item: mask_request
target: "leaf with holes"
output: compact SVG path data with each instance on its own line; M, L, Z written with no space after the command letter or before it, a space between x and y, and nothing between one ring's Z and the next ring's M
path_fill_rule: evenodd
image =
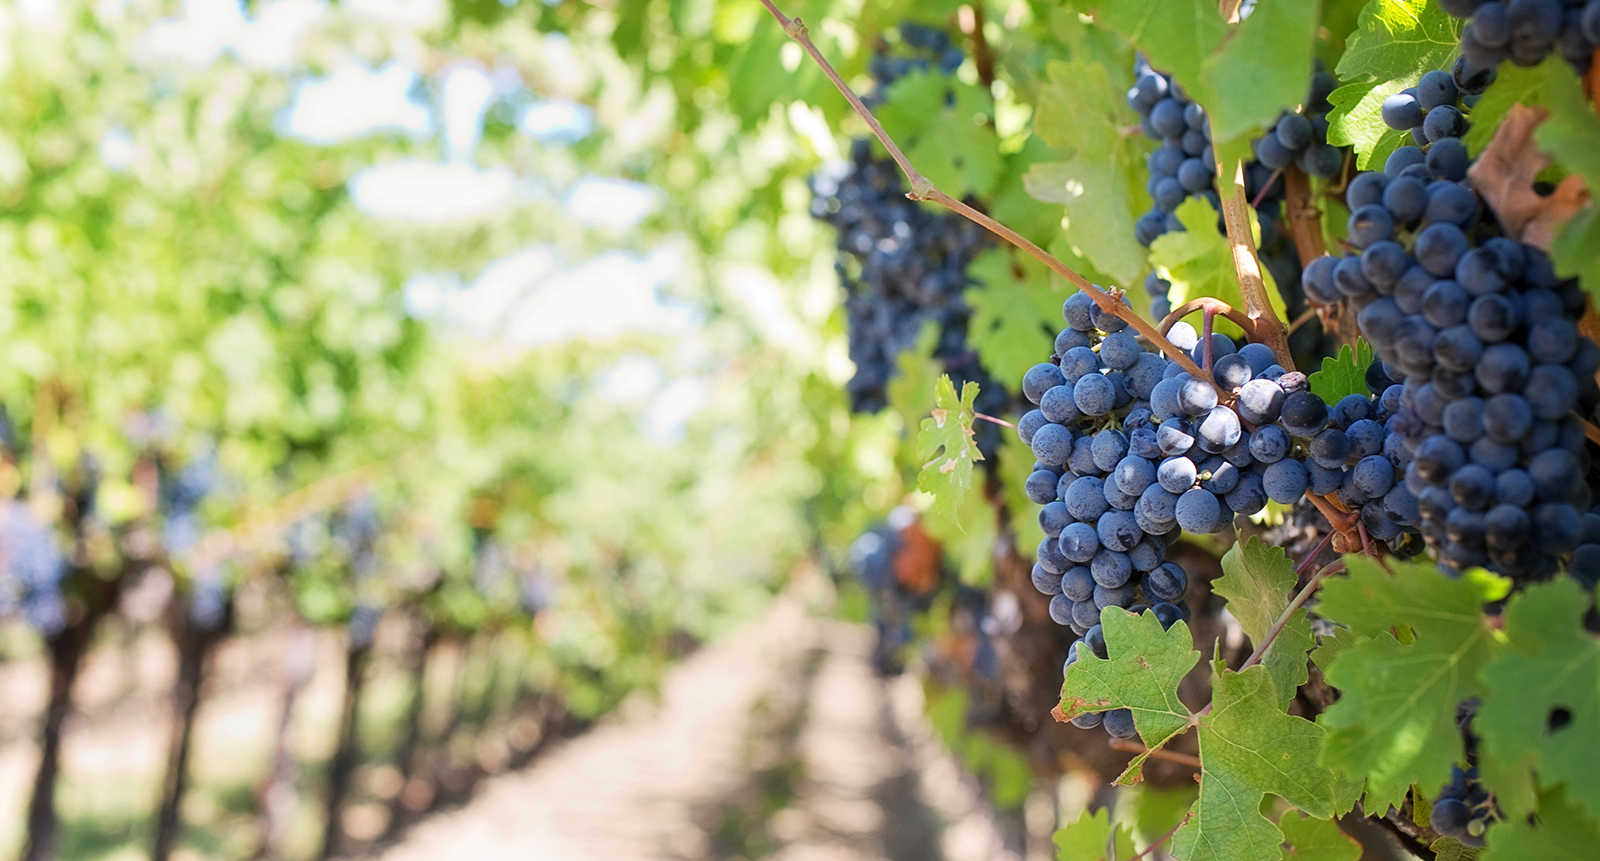
M923 465L918 477L917 488L935 496L934 511L953 519L962 499L971 489L975 462L984 459L976 446L972 425L975 411L974 403L980 387L974 382L966 382L958 399L949 375L941 375L935 389L935 401L931 416L922 421L918 438L918 456Z
M1500 649L1500 636L1482 612L1483 604L1504 595L1509 583L1480 571L1449 579L1430 564L1389 562L1393 576L1376 561L1360 556L1346 556L1349 576L1330 579L1321 587L1318 614L1347 628L1359 640L1332 660L1326 678L1342 695L1318 720L1329 729L1320 761L1353 778L1366 778L1367 809L1401 804L1411 783L1433 788L1446 782L1452 764L1464 761L1465 753L1455 714L1460 701L1485 693L1478 674ZM1393 628L1409 633L1404 644L1389 633Z
M1283 548L1274 547L1253 536L1247 540L1236 542L1220 561L1225 575L1212 583L1212 590L1228 600L1228 609L1254 644L1260 644L1272 626L1287 608L1298 578ZM1307 654L1315 645L1307 615L1303 609L1297 609L1268 649L1261 663L1267 667L1277 689L1280 707L1286 708L1299 686L1308 680Z
M1365 375L1374 360L1373 347L1363 339L1358 338L1354 352L1349 345L1341 346L1337 357L1323 357L1320 369L1308 376L1309 389L1331 406L1346 396L1353 394L1368 395L1369 391Z
M1545 791L1565 785L1565 797L1592 817L1600 818L1600 748L1593 743L1600 734L1600 641L1584 627L1583 616L1595 597L1572 578L1562 578L1530 586L1512 598L1504 613L1507 647L1482 672L1486 691L1474 725L1480 737L1484 758L1495 762L1500 781L1510 788L1525 787L1531 778ZM1507 801L1512 815L1525 812L1526 795L1509 791Z
M1199 748L1203 765L1198 796L1191 818L1173 835L1173 855L1186 861L1279 861L1285 835L1275 823L1260 813L1265 795L1275 795L1316 818L1329 818L1350 809L1359 791L1359 782L1341 778L1315 761L1328 731L1314 722L1286 714L1278 704L1277 688L1264 666L1254 666L1238 674L1219 665L1214 666L1213 711L1199 718Z
M1083 811L1077 820L1056 831L1053 840L1057 850L1056 861L1126 861L1136 855L1131 833L1125 824L1112 825L1108 809L1103 807L1096 811Z
M1525 817L1514 817L1493 826L1487 833L1488 846L1480 861L1592 861L1600 844L1600 829L1571 804L1561 791L1540 796L1538 820L1534 823Z
M1067 721L1081 714L1124 708L1131 710L1140 737L1149 748L1155 749L1191 724L1191 711L1178 699L1177 686L1199 660L1187 625L1180 621L1164 632L1154 613L1135 614L1116 608L1105 608L1101 616L1109 658L1101 660L1085 649L1079 651L1079 659L1066 669L1057 720ZM1135 759L1119 782L1137 782L1144 756Z

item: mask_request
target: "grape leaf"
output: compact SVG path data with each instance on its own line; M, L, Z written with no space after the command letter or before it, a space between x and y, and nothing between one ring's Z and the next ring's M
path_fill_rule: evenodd
M1278 824L1288 848L1283 851L1282 861L1357 861L1362 855L1361 845L1341 830L1333 820L1310 817L1301 812L1291 810L1284 813Z
M1435 861L1477 861L1486 849L1479 847L1468 847L1453 838L1441 837L1428 846L1435 854Z
M1497 772L1507 772L1499 781L1514 789L1527 786L1530 768L1541 788L1548 790L1564 783L1566 797L1593 817L1600 816L1600 751L1593 742L1600 729L1600 642L1584 628L1583 617L1593 598L1572 578L1562 578L1531 586L1511 599L1504 613L1507 648L1482 671L1486 693L1474 725L1482 741L1484 758L1494 760ZM1529 799L1523 793L1509 792L1510 814L1526 813L1521 808ZM1550 728L1558 710L1568 721L1558 729Z
M1319 2L1261 2L1202 64L1203 92L1191 92L1208 110L1214 142L1223 143L1252 135L1276 119L1280 112L1305 102L1313 67L1313 50L1318 22Z
M1175 213L1186 230L1163 234L1153 242L1150 251L1150 263L1159 268L1170 283L1169 296L1174 307L1201 296L1216 298L1236 308L1243 308L1243 301L1227 239L1217 228L1218 213L1204 198L1190 197L1179 206ZM1281 319L1289 316L1270 272L1263 268L1262 273L1273 307ZM1215 321L1215 331L1238 336L1243 334L1236 325L1219 316ZM1253 210L1251 214L1252 235L1259 238L1259 229Z
M1310 390L1331 406L1346 396L1353 394L1366 395L1370 393L1364 376L1374 359L1374 351L1370 344L1363 339L1358 338L1354 352L1349 345L1342 345L1336 357L1323 357L1320 371L1313 372L1308 378Z
M1254 644L1259 644L1287 607L1298 579L1293 566L1282 548L1274 547L1254 536L1235 543L1220 561L1225 575L1212 583L1212 590L1228 600L1227 607ZM1307 654L1315 644L1305 610L1297 609L1272 644L1262 661L1278 689L1278 706L1285 709L1299 686L1308 680Z
M1365 777L1369 810L1401 803L1410 785L1439 786L1447 780L1451 764L1463 761L1465 753L1454 715L1461 700L1484 693L1478 674L1498 648L1498 634L1482 613L1482 604L1505 594L1508 582L1478 571L1450 580L1429 564L1389 562L1393 577L1377 562L1362 556L1346 556L1350 576L1331 579L1322 586L1318 613L1362 638L1339 655L1325 671L1328 682L1341 691L1341 698L1318 719L1329 731L1320 762L1353 777ZM1414 632L1414 640L1404 645L1388 632L1395 627Z
M1134 239L1135 208L1143 209L1146 199L1142 188L1130 181L1130 175L1143 167L1143 151L1149 144L1140 136L1123 135L1122 130L1136 120L1105 68L1080 60L1050 63L1049 82L1039 93L1034 132L1047 143L1067 153L1064 161L1034 163L1024 179L1028 192L1040 200L1065 204L1068 220L1067 235L1075 249L1101 271L1125 285L1132 283L1145 272L1145 249Z
M974 382L966 381L959 399L948 375L941 375L936 385L934 404L931 417L922 420L917 445L918 457L923 463L917 482L918 489L935 496L933 510L943 516L954 518L957 507L972 487L974 463L983 458L976 445L972 428L978 385Z
M1228 34L1229 27L1219 14L1217 4L1207 0L1079 0L1078 8L1093 15L1101 25L1122 35L1145 55L1152 66L1170 74L1192 89L1201 82L1203 61L1220 45Z
M1362 170L1381 169L1390 154L1400 147L1411 143L1409 132L1390 129L1381 120L1381 107L1384 100L1408 86L1406 81L1360 82L1343 85L1330 94L1329 101L1333 108L1328 115L1329 127L1326 138L1331 145L1353 147L1357 155L1357 167Z
M1177 826L1187 814L1197 796L1198 786L1190 781L1172 786L1155 786L1148 783L1120 790L1118 805L1120 815L1124 803L1132 807L1131 815L1122 818L1131 818L1136 839L1148 845L1163 837Z
M1103 807L1096 811L1084 810L1077 820L1057 830L1053 838L1057 851L1057 861L1124 861L1136 855L1131 834L1125 824L1111 825L1109 809Z
M1347 39L1345 51L1335 70L1344 85L1329 97L1335 108L1329 113L1329 143L1355 146L1360 169L1379 166L1391 151L1406 142L1407 133L1390 130L1381 121L1382 100L1417 82L1426 71L1450 68L1459 46L1459 33L1464 24L1443 11L1438 4L1427 0L1373 0L1360 14L1356 28Z
M1513 104L1542 105L1547 102L1551 75L1565 69L1570 76L1570 66L1557 54L1552 54L1539 66L1532 68L1522 68L1510 63L1501 64L1494 84L1485 91L1470 112L1471 127L1462 139L1473 156L1477 156L1491 141L1495 131Z
M987 90L932 71L916 71L897 79L887 91L885 103L873 112L892 138L903 147L909 160L935 185L958 199L969 193L986 197L999 181L1004 168L994 131L983 121L994 112Z
M1116 608L1106 608L1101 615L1107 646L1108 659L1103 660L1086 651L1065 671L1059 720L1068 720L1082 714L1124 708L1131 710L1140 736L1148 748L1157 748L1190 724L1192 712L1178 699L1177 686L1199 660L1187 625L1180 621L1164 632L1154 613L1135 614ZM1137 781L1137 771L1144 757L1138 757L1119 781Z
M1459 36L1465 22L1450 16L1433 0L1372 0L1358 17L1356 30L1347 39L1345 51L1335 69L1342 82L1366 78L1383 82L1408 78L1412 84L1425 72L1435 69L1449 69L1459 49Z
M1052 353L1055 331L1062 325L1061 308L1068 291L1056 287L1047 268L1032 257L1003 248L994 248L980 254L968 267L968 273L981 283L982 287L969 289L962 296L973 310L968 325L969 344L978 354L982 366L998 380L1020 381L1028 369Z
M1488 833L1488 845L1480 861L1591 861L1600 842L1600 829L1570 804L1561 791L1540 797L1537 825L1523 817L1512 817L1493 826Z
M1323 745L1327 730L1311 721L1285 714L1277 703L1278 691L1265 666L1256 665L1238 674L1218 663L1214 668L1213 711L1199 718L1199 747L1203 765L1199 793L1191 818L1173 835L1173 855L1191 861L1279 861L1285 834L1259 811L1266 794L1277 795L1307 813L1322 819L1340 814L1353 805L1360 783L1342 778L1316 763L1316 753Z
M990 504L983 493L968 490L958 494L952 510L940 511L937 504L924 513L923 521L928 533L942 545L945 555L955 562L957 574L961 583L976 588L986 587L992 580L994 543L998 535L998 509ZM1038 543L1037 538L1032 546L1022 549L1030 554Z
M889 404L900 417L905 428L918 427L922 417L927 415L934 406L940 363L931 356L938 343L940 332L938 324L931 320L923 323L913 349L903 350L896 359L897 372L889 380L886 387Z
M1600 120L1588 107L1580 85L1571 73L1564 70L1551 72L1548 81L1548 107L1551 113L1535 134L1535 140L1564 169L1583 178L1591 194L1600 193L1600 148L1594 144L1600 137ZM1555 239L1550 250L1558 272L1567 277L1580 277L1586 290L1600 297L1600 204L1592 196L1589 207L1572 218Z

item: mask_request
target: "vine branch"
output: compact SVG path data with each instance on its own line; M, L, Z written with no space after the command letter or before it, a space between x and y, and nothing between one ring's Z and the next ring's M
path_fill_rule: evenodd
M1190 767L1197 770L1202 770L1202 761L1197 757L1187 754L1165 750L1161 748L1151 749L1138 742L1131 739L1122 739L1113 737L1108 739L1108 743L1111 748L1120 751L1144 755L1148 757Z
M1294 164L1286 167L1284 209L1302 268L1327 253L1323 244L1320 222L1320 212L1313 201L1309 177Z
M1222 200L1225 228L1244 302L1246 315L1256 322L1255 339L1271 348L1279 365L1288 370L1295 370L1288 346L1286 328L1271 305L1249 226L1249 207L1245 197L1243 162L1238 160L1235 165L1231 191Z
M1211 297L1198 297L1187 302L1175 309L1159 322L1156 329L1164 335L1180 320L1197 310L1221 315L1238 325L1243 329L1247 337L1253 339L1256 328L1256 322L1248 317L1241 311L1221 300Z
M1158 348L1192 376L1216 384L1185 352L1175 347L1154 328L1108 291L1092 283L1039 246L985 214L938 189L912 165L871 112L821 53L809 36L809 30L799 18L784 15L771 0L761 0L762 4L782 27L787 35L801 46L846 99L905 174L911 187L907 198L937 203L965 217L1032 256L1089 296L1102 310L1123 320L1149 343ZM1227 395L1218 387L1219 395Z

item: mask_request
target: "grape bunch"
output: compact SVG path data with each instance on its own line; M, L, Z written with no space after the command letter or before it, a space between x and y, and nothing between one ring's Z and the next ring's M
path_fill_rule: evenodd
M1589 467L1582 424L1572 413L1600 402L1593 376L1600 363L1600 348L1580 335L1576 323L1584 308L1584 294L1574 281L1560 281L1544 252L1503 237L1467 181L1468 157L1458 137L1438 137L1424 150L1407 145L1390 156L1384 171L1359 174L1349 185L1349 244L1359 252L1312 261L1302 276L1308 295L1327 304L1347 298L1358 311L1358 324L1391 378L1403 380L1399 420L1390 425L1409 453L1404 482L1418 502L1424 535L1447 572L1482 565L1517 579L1549 575L1588 540L1583 515L1594 501L1584 479Z
M1176 323L1166 337L1214 377L1216 384L1192 377L1173 361L1139 341L1122 320L1078 292L1064 303L1065 329L1058 335L1052 360L1032 367L1023 378L1023 394L1038 407L1021 417L1017 430L1037 459L1025 486L1029 498L1042 506L1038 519L1046 537L1039 546L1031 580L1040 592L1049 596L1052 619L1071 628L1097 657L1106 657L1099 613L1109 606L1152 612L1167 626L1189 613L1182 601L1189 580L1182 567L1166 559L1166 547L1182 533L1205 534L1224 530L1240 515L1255 515L1270 500L1292 506L1308 492L1336 496L1371 522L1368 533L1402 553L1417 522L1416 506L1400 479L1399 452L1385 446L1384 422L1392 420L1400 388L1385 380L1384 399L1352 394L1331 408L1311 390L1305 373L1284 371L1264 344L1239 344L1217 332L1206 343L1188 323ZM1131 716L1113 711L1103 717L1111 734L1131 733ZM1093 726L1102 716L1084 715L1077 725ZM1232 399L1232 405L1219 401L1218 387ZM1076 644L1067 665L1076 660L1082 646Z
M1479 68L1491 69L1508 59L1521 68L1537 66L1551 53L1557 52L1581 75L1589 71L1594 51L1600 44L1600 0L1487 0L1441 0L1442 9L1455 17L1471 19L1460 35L1463 58Z
M1457 712L1457 725L1464 739L1468 768L1452 765L1450 780L1433 801L1430 813L1430 826L1441 835L1452 838L1469 847L1481 847L1485 845L1484 833L1489 825L1499 817L1499 812L1488 789L1479 781L1477 763L1477 738L1471 729L1471 723L1476 714L1478 701L1474 699L1462 703Z
M1170 77L1149 67L1141 56L1135 68L1136 82L1127 95L1128 104L1138 112L1144 135L1162 144L1147 157L1147 189L1156 205L1139 218L1135 228L1138 241L1147 246L1161 235L1185 229L1174 212L1190 196L1204 197L1220 214L1220 201L1214 185L1218 169L1211 144L1209 120L1203 107L1188 99ZM1282 215L1283 186L1278 173L1295 163L1307 174L1327 179L1338 174L1344 163L1344 150L1326 143L1328 96L1337 86L1337 80L1318 63L1304 107L1294 112L1286 112L1252 145L1257 158L1245 166L1246 193L1256 208L1261 229L1260 257L1288 298L1298 303L1299 262L1291 238L1278 226ZM1152 271L1143 284L1151 299L1151 316L1159 320L1170 313L1169 283ZM1218 231L1224 231L1219 215Z
M887 405L887 383L896 371L898 355L914 348L925 325L935 325L940 335L933 353L958 387L971 380L980 384L979 412L1003 413L1011 400L1004 387L989 377L966 342L970 310L962 298L963 292L975 283L966 271L975 257L994 242L985 230L956 213L938 213L907 199L903 178L893 160L875 154L870 140L855 140L849 162L824 168L812 177L812 215L837 229L838 273L844 289L849 352L856 370L847 387L853 411L873 413ZM889 83L912 70L933 67L948 74L950 52L960 56L943 32L910 24L901 26L902 44L947 58L936 62L922 57L881 57L872 66L879 82L873 98L880 98ZM986 457L993 455L999 441L998 429L988 426L977 430L978 444Z
M891 511L886 521L860 535L849 547L848 569L866 590L871 603L872 620L877 637L872 662L879 674L892 675L901 671L901 651L914 640L911 622L916 613L927 609L942 579L942 552L918 522L914 510L900 505Z
M44 636L53 637L62 631L66 624L66 607L62 592L62 582L66 569L66 562L49 527L41 521L21 502L9 501L0 512L0 622L12 617L20 618Z
M1417 84L1387 98L1381 107L1381 116L1386 125L1397 131L1409 131L1414 144L1422 148L1449 138L1457 142L1444 144L1452 159L1465 160L1464 144L1456 153L1460 138L1468 129L1467 112L1474 106L1482 92L1495 80L1497 73L1493 67L1481 68L1474 66L1463 57L1458 59L1453 71L1433 70L1424 74Z

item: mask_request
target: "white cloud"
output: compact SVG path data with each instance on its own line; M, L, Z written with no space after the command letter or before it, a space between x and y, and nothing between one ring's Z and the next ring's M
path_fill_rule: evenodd
M348 60L338 64L327 78L299 82L292 103L286 111L283 124L285 134L319 144L330 144L388 129L400 130L415 135L428 134L434 126L428 107L412 99L411 92L418 79L414 71L393 61L374 71L357 62Z
M432 223L455 221L481 217L503 210L513 202L518 185L516 175L506 167L479 169L463 164L446 164L416 160L405 160L382 164L364 170L353 178L350 184L352 197L360 208L372 215Z
M586 178L575 184L567 195L567 212L578 222L620 229L631 227L650 213L660 204L662 196L659 190L647 185L618 179L602 178Z

